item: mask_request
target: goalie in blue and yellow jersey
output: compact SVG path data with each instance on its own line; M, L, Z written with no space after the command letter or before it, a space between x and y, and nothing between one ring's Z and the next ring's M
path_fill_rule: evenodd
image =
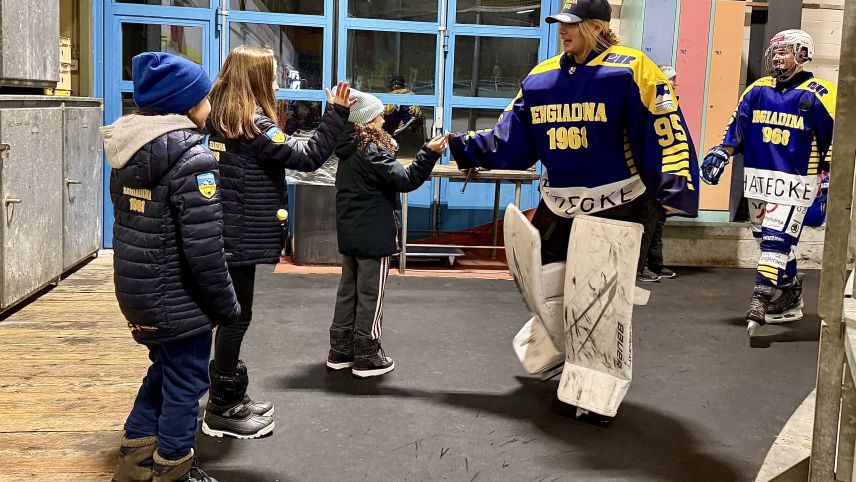
M542 239L542 264L565 260L573 216L585 214L640 223L644 226L641 252L646 253L662 209L668 214L695 217L698 209L698 168L695 150L675 95L665 76L651 60L638 50L617 45L619 40L609 26L611 8L607 0L566 1L561 12L546 19L548 23L560 22L559 32L565 52L540 64L523 80L519 94L504 111L495 127L490 130L449 135L449 147L460 168L527 169L540 160L546 168L540 183L541 201L532 220Z
M703 181L716 185L731 155L742 152L744 156L744 194L749 201L753 234L760 240L761 254L756 273L756 283L747 316L747 329L750 336L764 323L795 321L802 318L802 275L797 273L797 264L793 249L798 243L808 209L819 195L823 171L827 171L831 159L833 126L835 113L836 89L832 83L815 77L804 69L814 54L813 39L803 30L786 30L772 37L765 58L765 63L771 75L757 80L746 89L728 125L721 145L710 149L702 165L701 172Z

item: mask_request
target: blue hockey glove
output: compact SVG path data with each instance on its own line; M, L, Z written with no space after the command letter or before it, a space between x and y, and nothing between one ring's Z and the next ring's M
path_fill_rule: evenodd
M713 185L718 184L719 179L728 163L730 157L727 151L721 146L715 146L708 151L700 168L700 173L703 181L708 184Z

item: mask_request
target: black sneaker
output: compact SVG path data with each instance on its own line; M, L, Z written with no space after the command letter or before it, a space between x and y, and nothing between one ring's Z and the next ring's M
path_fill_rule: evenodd
M660 275L645 267L642 272L637 274L637 280L641 282L659 282L661 278Z
M357 377L364 378L382 375L394 370L395 366L394 361L391 357L386 356L378 340L356 338L354 348L355 353L352 374Z
M354 364L354 337L353 330L349 329L338 329L330 328L330 347L326 364L328 369L337 371L345 369L352 368Z
M668 279L672 279L676 278L676 273L668 268L664 267L657 268L651 268L650 270L654 273L658 275L662 278Z

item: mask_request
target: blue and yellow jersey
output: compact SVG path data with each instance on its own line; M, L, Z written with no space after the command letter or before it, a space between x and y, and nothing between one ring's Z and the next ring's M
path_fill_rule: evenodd
M831 159L832 136L835 112L836 90L835 85L805 72L806 79L792 88L778 88L774 78L765 77L751 84L742 95L725 133L722 144L733 147L736 153L744 153L744 195L749 198L790 205L811 206L819 189L822 171L826 169Z
M506 109L493 129L452 135L449 144L451 152L461 168L478 167L501 169L526 169L540 160L547 169L540 183L542 198L555 214L565 217L593 213L629 202L646 192L664 205L677 209L681 215L695 217L698 210L698 164L695 150L675 95L660 69L639 50L615 45L605 51L593 53L585 63L577 65L563 54L542 62L525 78L517 96Z

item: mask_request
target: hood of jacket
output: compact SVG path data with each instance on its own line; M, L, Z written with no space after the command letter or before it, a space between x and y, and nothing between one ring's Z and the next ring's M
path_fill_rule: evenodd
M356 142L356 131L353 123L348 122L340 138L339 143L335 149L335 153L340 161L348 159L358 150Z
M109 165L116 169L121 183L131 185L151 185L157 183L176 161L188 150L201 142L204 136L190 119L182 115L149 116L132 114L118 119L115 123L100 128Z

